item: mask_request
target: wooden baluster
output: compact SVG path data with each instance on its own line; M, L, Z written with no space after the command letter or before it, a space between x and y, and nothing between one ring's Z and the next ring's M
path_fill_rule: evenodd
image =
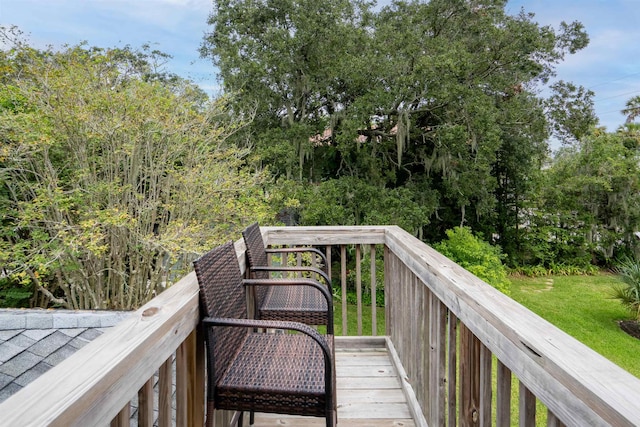
M520 381L519 390L519 427L535 427L536 411L536 399L534 394L528 390L524 384Z
M131 413L130 412L130 403L128 402L111 422L110 425L112 427L128 427L130 424Z
M448 427L456 427L457 423L457 401L456 397L457 387L457 343L458 339L457 330L457 318L454 313L450 312L448 314L448 418Z
M480 385L479 395L480 427L490 427L492 424L492 418L491 414L492 408L492 353L487 347L480 343Z
M181 427L188 427L188 422L187 412L188 406L188 365L189 351L187 341L184 341L178 348L176 352L176 422L176 426Z
M341 245L341 283L342 305L342 335L348 335L347 312L347 284L346 261L346 245Z
M362 337L362 291L361 268L361 245L356 245L356 286L357 308L357 335Z
M497 427L510 427L511 423L511 407L512 373L502 362L498 360L497 365L497 404L496 423Z
M158 423L159 427L172 427L172 383L173 365L172 356L160 367L159 374L159 410Z
M479 425L479 412L480 352L480 342L464 324L461 324L460 329L460 412L460 427L474 427Z
M154 408L154 391L153 389L154 383L153 377L145 383L138 393L138 427L152 427L154 420L153 414Z
M377 304L376 273L376 247L373 243L370 248L370 265L371 297L371 306L372 336L377 336Z
M429 382L428 386L429 390L430 418L430 424L440 426L444 425L445 417L445 391L444 387L445 367L445 342L446 330L445 317L446 311L444 306L432 292L429 292L429 341L430 365Z
M547 422L547 427L565 427L565 426L555 414L549 410L548 409Z

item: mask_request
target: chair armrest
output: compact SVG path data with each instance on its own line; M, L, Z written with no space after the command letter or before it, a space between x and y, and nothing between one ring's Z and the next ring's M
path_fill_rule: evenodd
M314 273L322 277L328 287L331 287L331 282L326 272L320 269L313 267L298 267L264 266L257 266L253 267L250 267L250 270L255 271L281 272L309 272Z
M327 260L325 254L321 251L315 248L309 247L287 247L283 248L266 248L265 251L267 253L299 253L310 252L320 256L325 266L327 265Z
M208 317L202 318L202 324L207 327L216 326L239 327L255 328L276 329L290 330L300 332L310 337L319 345L323 352L325 357L325 369L330 372L332 368L331 363L334 357L327 342L327 338L314 329L307 325L297 322L277 321L273 321L254 319L216 318Z
M334 331L333 324L333 295L328 290L326 286L312 279L307 279L301 278L299 279L244 279L242 283L246 286L308 286L316 288L321 292L327 302L327 333L333 335Z

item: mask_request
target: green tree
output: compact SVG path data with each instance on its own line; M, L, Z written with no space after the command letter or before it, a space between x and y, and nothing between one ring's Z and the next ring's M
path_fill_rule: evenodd
M264 161L268 163L275 174L300 179L310 173L310 167L305 168L305 163L313 163L314 145L310 138L314 135L322 135L331 116L341 110L348 100L354 74L350 69L358 65L349 61L362 50L362 41L366 39L364 8L365 3L360 1L334 0L320 2L312 0L271 0L264 2L252 0L215 1L209 20L212 31L205 36L201 49L202 55L211 58L219 70L219 76L226 91L235 95L234 106L237 113L255 113L255 119L248 135Z
M366 2L341 0L317 3L306 0L268 1L237 0L215 2L210 21L212 31L206 36L202 51L219 67L224 89L238 95L237 111L256 111L256 120L242 141L254 141L262 164L268 164L274 174L330 187L329 180L342 180L333 187L354 194L358 182L365 182L379 194L398 189L409 190L416 202L426 193L428 199L421 225L412 229L431 241L441 240L446 230L464 224L505 241L517 234L518 214L547 152L545 141L550 128L544 104L535 94L536 85L547 83L557 63L589 43L580 23L562 24L558 30L535 23L531 14L507 15L504 0L467 0L395 1L377 11ZM372 207L383 218L392 218L384 203Z
M206 101L191 83L161 72L155 65L165 57L155 52L128 48L106 49L71 46L60 51L36 50L21 44L1 54L0 66L7 71L0 87L0 167L3 220L0 232L0 264L11 279L32 287L32 305L90 309L127 309L140 306L189 267L193 256L234 235L247 221L272 217L261 189L265 176L246 172L244 154L224 141L241 123L230 121L224 100Z
M554 83L551 87L553 94L546 102L546 106L550 120L553 135L557 137L560 141L566 144L577 143L583 138L589 135L598 122L594 109L593 100L594 92L567 82L561 81Z
M627 116L626 123L632 123L640 114L640 96L635 96L628 100L625 107L622 111L623 114Z
M557 260L580 260L578 264L586 262L609 262L619 254L632 252L638 243L632 234L640 228L640 159L638 150L627 145L625 135L619 132L610 134L597 129L576 146L563 148L549 169L545 171L546 181L540 199L541 203L537 222L531 231L547 233L539 239L551 241L555 248L564 248L567 252L554 254Z

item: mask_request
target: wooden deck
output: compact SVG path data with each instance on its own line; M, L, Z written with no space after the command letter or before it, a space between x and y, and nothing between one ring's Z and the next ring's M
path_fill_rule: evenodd
M396 369L393 356L387 348L385 338L336 337L336 367L337 377L338 427L416 427L399 374L403 368ZM325 425L324 419L307 417L294 417L260 413L256 415L255 427L277 427L288 426L313 427ZM409 396L413 393L409 390Z

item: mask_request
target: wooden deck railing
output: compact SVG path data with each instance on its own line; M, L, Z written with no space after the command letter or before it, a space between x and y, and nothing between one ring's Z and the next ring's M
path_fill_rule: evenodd
M545 418L548 426L572 425L579 426L640 426L640 380L605 359L450 261L399 228L385 227L263 227L264 240L270 245L311 245L324 248L339 269L332 275L346 291L348 255L355 263L357 334L375 334L377 323L384 322L386 331L404 367L407 383L411 385L422 411L416 418L416 425L442 426L535 425ZM137 400L139 426L153 425L154 408L159 411L158 425L194 426L202 424L204 385L203 351L196 329L198 318L198 291L195 276L191 273L136 312L131 317L83 348L0 405L0 425L129 425L130 401ZM375 254L384 253L385 312L383 320L372 310L373 331L362 330L362 275L359 271L364 250L370 252L372 292L375 296ZM344 332L349 313L344 299L335 302L342 314ZM176 372L175 394L176 410L171 409L172 370ZM239 241L236 246L244 269L244 245ZM544 414L536 410L537 403L547 408ZM154 384L159 397L154 405Z

